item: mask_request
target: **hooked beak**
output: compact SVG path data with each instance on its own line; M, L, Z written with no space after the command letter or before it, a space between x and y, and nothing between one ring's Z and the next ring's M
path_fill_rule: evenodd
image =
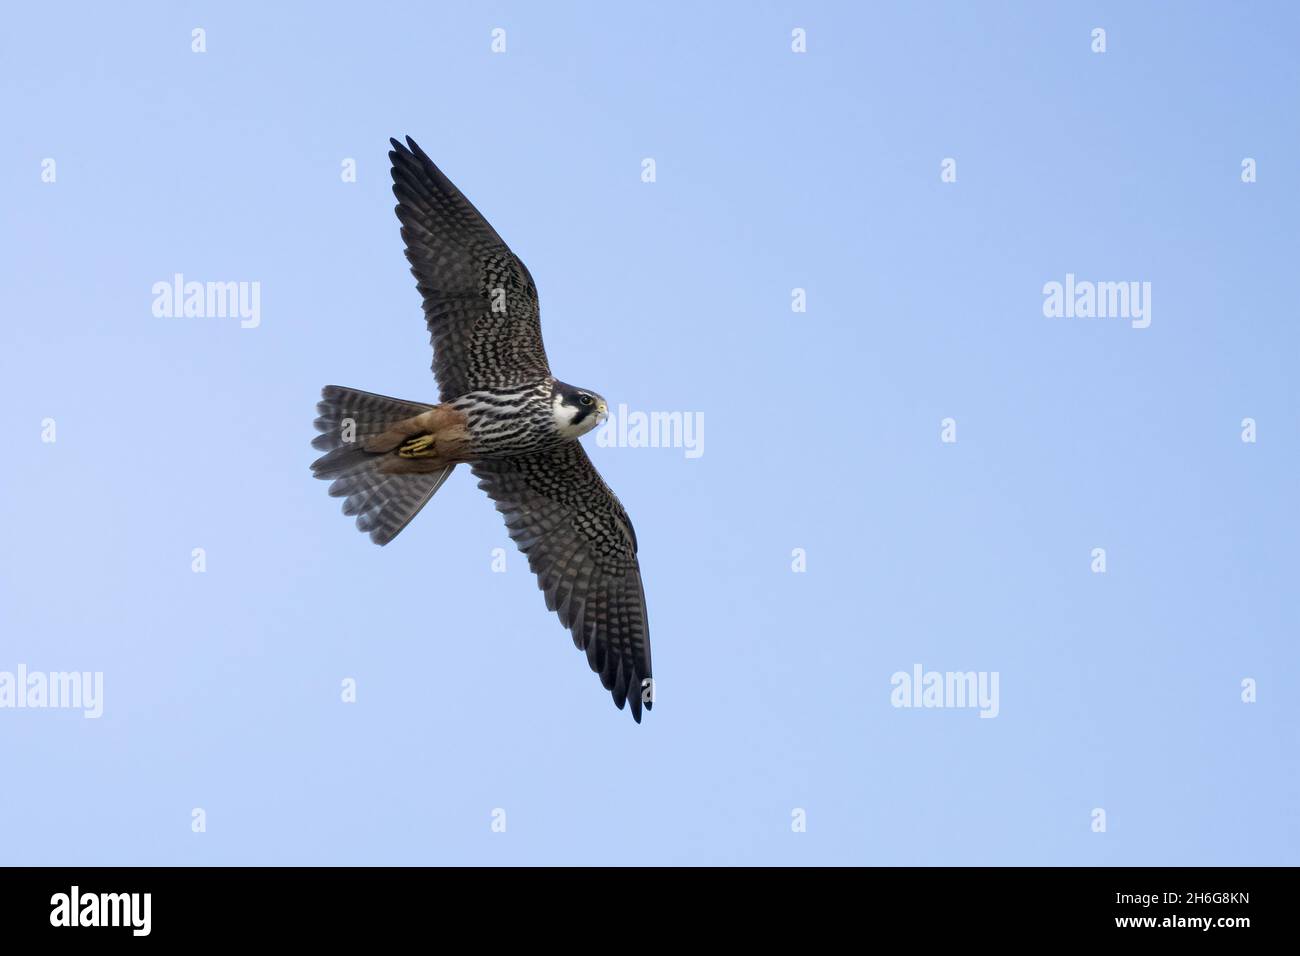
M600 401L597 406L597 424L603 424L608 418L608 410L606 402Z

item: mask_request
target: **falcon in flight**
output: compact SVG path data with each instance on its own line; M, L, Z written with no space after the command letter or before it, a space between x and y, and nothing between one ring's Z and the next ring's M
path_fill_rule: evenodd
M510 536L526 556L546 599L620 709L627 703L636 722L654 701L646 607L633 527L622 505L600 476L577 439L607 419L607 402L597 393L560 382L551 373L542 342L537 290L530 272L487 221L409 136L405 145L391 139L390 162L402 239L420 294L434 352L433 368L439 387L439 404L406 401L334 385L322 389L313 447L326 453L311 465L315 477L332 481L328 494L344 498L343 509L376 544L387 545L414 517L460 463L467 464L504 518Z

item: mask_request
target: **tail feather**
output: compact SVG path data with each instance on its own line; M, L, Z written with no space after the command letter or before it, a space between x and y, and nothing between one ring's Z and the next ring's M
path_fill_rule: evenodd
M367 533L376 544L385 545L400 533L445 481L455 466L450 465L435 471L393 473L382 470L387 457L364 450L366 440L383 433L392 424L429 410L432 406L337 386L326 386L317 407L316 429L320 432L312 442L313 447L326 453L311 465L315 477L332 481L328 492L331 496L344 498L344 514L355 515L358 529Z

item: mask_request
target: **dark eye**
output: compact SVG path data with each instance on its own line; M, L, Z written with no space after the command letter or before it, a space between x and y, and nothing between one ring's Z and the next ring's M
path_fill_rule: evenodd
M591 406L593 399L588 395L583 394L579 398L580 403L584 406Z

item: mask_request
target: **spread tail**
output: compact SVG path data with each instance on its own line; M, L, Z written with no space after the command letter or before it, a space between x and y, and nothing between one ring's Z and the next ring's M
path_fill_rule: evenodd
M368 452L367 442L384 434L395 423L430 411L433 406L332 385L323 388L315 426L320 433L312 442L313 447L326 453L311 465L315 477L331 481L329 495L344 498L343 513L357 516L357 529L368 533L376 544L385 545L401 532L439 488L454 469L454 463L430 470L394 470L387 454L378 450L373 442Z

